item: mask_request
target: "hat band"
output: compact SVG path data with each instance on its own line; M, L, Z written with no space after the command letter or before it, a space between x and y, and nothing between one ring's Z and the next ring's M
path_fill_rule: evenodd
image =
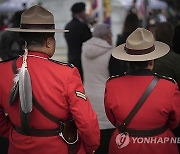
M20 29L55 29L55 24L21 24Z
M124 51L125 50L127 54L134 55L142 55L150 53L154 51L155 50L155 46L154 45L151 47L146 49L138 50L130 49L126 47L126 44L124 47Z

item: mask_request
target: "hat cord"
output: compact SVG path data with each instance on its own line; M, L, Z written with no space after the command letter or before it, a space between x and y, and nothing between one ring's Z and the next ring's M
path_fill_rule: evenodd
M23 56L23 62L22 67L25 66L23 67L27 68L27 61L28 53L27 42L25 40L25 50L24 48L25 52Z

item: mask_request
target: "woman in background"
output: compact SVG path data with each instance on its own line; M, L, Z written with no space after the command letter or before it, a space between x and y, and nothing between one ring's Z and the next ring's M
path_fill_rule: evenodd
M126 16L123 28L123 30L122 34L118 34L117 39L116 46L120 45L126 42L127 37L135 30L140 26L138 16L134 13L128 13L130 14L126 14L128 15Z
M127 37L135 30L139 27L139 21L138 17L135 13L129 12L131 13L128 13L125 19L124 26L123 25L123 30L122 34L118 34L117 37L117 39L116 46L120 45L126 42ZM128 68L127 63L127 62L120 60L115 59L113 56L111 56L110 61L111 65L110 66L110 75L113 76L119 75L122 74L127 71Z
M108 120L105 113L103 103L104 105L104 98L105 84L107 80L109 77L109 69L108 71L109 64L109 60L111 55L112 45L111 47L112 41L112 36L110 28L110 26L106 24L98 24L94 26L93 37L83 44L82 51L82 57L81 55L83 72L84 84L85 90L87 95L90 100L94 110L95 110L98 116L98 119L101 131L101 142L100 147L96 152L96 154L106 154L108 151L108 146L110 137L113 130L110 128L114 128L113 127Z

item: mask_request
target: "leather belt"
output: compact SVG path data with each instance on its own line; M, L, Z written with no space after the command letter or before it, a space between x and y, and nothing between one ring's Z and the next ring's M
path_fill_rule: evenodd
M25 131L27 132L24 132L24 129L20 127L15 126L13 127L15 131L23 135L30 136L43 137L58 136L61 131L60 132L60 128L47 130L39 129L29 128Z
M135 137L149 137L156 136L161 134L167 130L167 126L166 125L162 125L164 126L155 129L145 130L141 130L129 129L127 128L123 129L123 131L120 130L121 133L126 132L130 135L128 136Z

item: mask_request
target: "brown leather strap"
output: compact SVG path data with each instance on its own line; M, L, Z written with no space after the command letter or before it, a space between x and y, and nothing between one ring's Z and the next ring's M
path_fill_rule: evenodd
M55 129L48 130L38 129L28 128L24 134L24 129L23 129L20 127L14 126L14 130L19 133L25 135L29 136L44 137L57 136L59 133L59 128Z
M120 133L125 132L125 130L127 126L133 118L137 113L142 106L145 102L153 90L157 83L158 83L159 79L158 77L154 76L153 80L151 82L141 97L137 103L128 115L121 125L118 125L117 127Z
M28 129L29 129L30 125L29 127L30 119L30 113L25 113L23 112L21 106L20 109L20 115L21 127L24 133L25 134L26 134Z
M151 47L146 49L138 50L130 49L125 46L124 45L124 50L125 50L127 54L134 55L142 55L150 53L154 51L155 50L155 46L154 45Z
M74 144L68 144L68 154L77 154L77 144L76 143Z
M163 133L163 132L167 130L167 126L166 125L162 125L164 126L158 128L146 130L138 130L125 128L125 132L126 132L130 135L128 136L135 137L147 137L156 136Z
M23 29L55 29L55 24L21 24L20 28Z
M30 113L27 113L27 114L23 112L21 106L20 109L20 118L22 130L25 134L26 133L28 128L29 128L30 117ZM12 60L12 70L14 74L17 74L18 72L16 64L17 58L16 58Z
M51 121L52 121L58 124L58 125L64 122L65 121L61 120L53 115L46 111L35 98L33 94L33 105L37 108L39 112L45 116L45 117Z

